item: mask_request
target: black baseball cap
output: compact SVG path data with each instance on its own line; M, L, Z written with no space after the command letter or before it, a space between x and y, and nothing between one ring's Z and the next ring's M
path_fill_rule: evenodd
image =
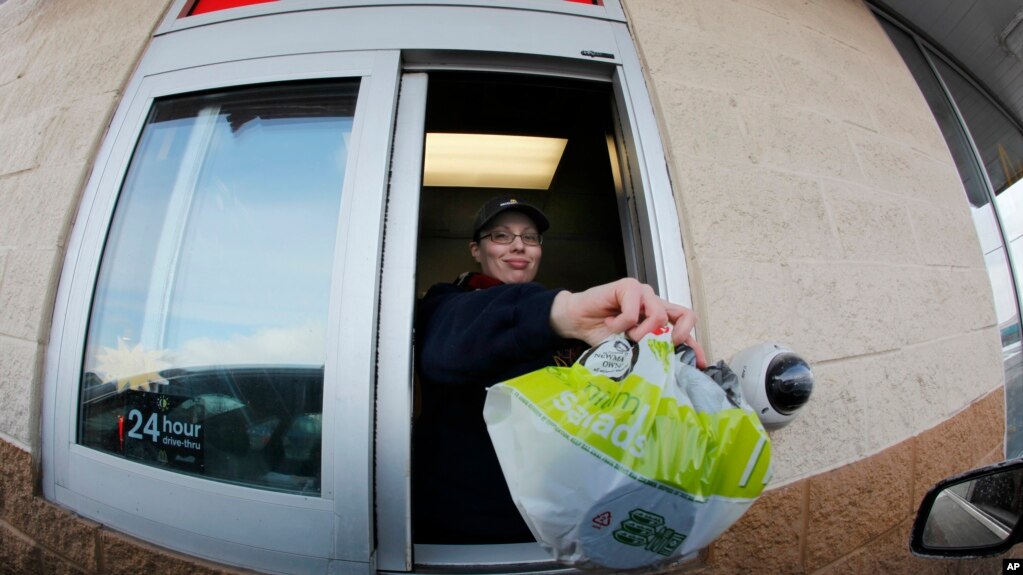
M532 219L539 233L544 233L549 227L549 221L543 212L535 206L519 201L512 197L503 196L490 199L478 210L475 220L473 231L473 240L478 241L480 231L495 217L502 212L513 210L523 213Z

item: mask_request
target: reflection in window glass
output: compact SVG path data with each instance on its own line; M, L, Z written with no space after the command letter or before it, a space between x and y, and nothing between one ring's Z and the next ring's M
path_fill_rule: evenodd
M1008 245L1014 268L1018 275L1023 269L1023 224L1023 182L1017 182L996 197L996 205L1005 238Z
M996 197L996 204L1012 263L1012 267L1016 274L1015 286L1023 285L1023 243L1023 186L1023 182L1017 182ZM1012 316L999 312L999 324L1003 345L1003 356L1005 360L1007 381L1023 381L1023 350L1021 346L1020 318L1014 306L1005 306L1013 312ZM1007 456L1023 455L1023 393L1023 383L1007 397L1007 411L1008 437ZM1012 283L1007 277L1004 281L1006 293L1012 294Z
M79 443L146 464L223 481L292 492L319 494L321 419L326 322L337 218L358 83L348 82L260 87L223 93L172 98L155 103L128 172L105 247L92 308L83 365Z

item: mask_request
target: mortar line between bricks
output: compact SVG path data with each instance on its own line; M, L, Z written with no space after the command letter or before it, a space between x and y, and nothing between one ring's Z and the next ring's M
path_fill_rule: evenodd
M16 177L23 174L36 170L41 166L35 164L34 166L11 172L0 174L0 181L10 178Z
M807 560L809 544L809 537L810 493L810 480L803 480L801 497L800 546L800 567L805 573L807 568Z
M910 482L909 512L912 513L914 507L922 497L922 494L918 493L922 486L918 485L918 467L917 463L919 446L919 436L915 436L911 438L910 451L911 456L910 463Z
M30 537L25 533L9 523L2 519L0 519L0 529L2 529L13 533L17 537L22 539L36 546L40 546L38 542Z
M65 555L58 550L45 544L38 539L32 537L18 528L4 520L0 518L0 530L6 530L19 538L32 545L34 548L60 559L62 562L80 567L86 573L104 573L102 569L95 571L90 570L87 566L82 565L72 558ZM98 546L98 538L96 543ZM98 537L98 531L96 535Z
M94 534L94 544L96 573L106 573L106 562L103 543L102 542L102 534L103 528L101 528L96 530Z
M860 546L813 571L814 574L819 573L831 573L830 569L835 565L840 563L870 547L881 540L900 529L910 515L902 517L900 521L866 541ZM906 546L908 550L908 532L905 538L907 542Z

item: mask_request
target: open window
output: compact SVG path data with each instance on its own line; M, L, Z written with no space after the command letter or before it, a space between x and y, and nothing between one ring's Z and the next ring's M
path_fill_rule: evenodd
M475 211L492 196L510 194L542 209L552 221L551 229L544 234L543 261L537 280L546 286L578 290L636 273L626 266L624 242L637 234L621 223L631 221L621 184L614 131L611 83L492 73L431 73L426 104L424 180L420 206L416 292L419 298L434 283L453 281L459 274L473 268L468 249ZM541 155L538 149L553 141L553 151L536 161L540 177L533 181L527 180L533 162L513 157L514 138L533 138L521 145L532 146L530 158ZM440 165L444 158L463 158L475 152L463 165ZM509 143L497 142L492 151L483 149L487 138L507 138ZM474 163L487 163L489 155L495 165L481 170ZM452 143L445 149L441 137L448 137Z
M495 195L509 195L544 210L553 225L544 235L543 257L536 280L544 285L578 291L628 275L623 238L635 236L630 229L622 229L620 213L627 211L620 183L613 175L617 171L611 84L546 77L484 73L431 73L426 101L425 140L416 279L417 299L434 283L452 282L461 272L479 270L469 257L468 242L473 236L472 224L478 207ZM510 543L531 543L533 538L515 521L514 525L494 526L496 509L482 510L497 503L486 495L503 492L497 484L473 496L475 503L462 497L442 505L424 493L475 493L476 486L501 481L495 462L483 457L489 443L485 433L468 421L461 421L458 449L480 451L477 462L448 476L457 457L441 468L414 456L412 483L413 543L478 544L494 536L509 538L509 530L520 533L506 540ZM425 410L437 404L439 391L416 377L416 394ZM448 450L434 439L416 443L437 459ZM428 425L426 416L413 425L414 438ZM476 387L457 392L461 399L484 392ZM454 426L457 422L447 419L432 426Z
M629 276L651 283L669 298L660 251L680 241L678 236L661 237L678 229L672 202L671 217L676 225L664 230L652 208L657 198L643 161L642 142L634 130L638 115L629 107L629 94L610 66L604 73L581 77L501 71L423 71L403 75L395 138L382 280L381 333L409 333L409 339L390 338L382 343L378 379L378 430L397 425L414 434L419 384L412 368L411 325L416 303L433 284L454 281L461 273L477 269L469 253L474 216L482 203L497 195L510 195L542 209L552 223L543 240L543 262L536 280L545 286L579 290ZM484 568L509 571L557 568L535 542L492 544L435 543L415 532L415 514L423 508L412 499L417 478L406 473L411 447L407 437L380 436L377 441L377 519L380 568L398 570L472 570ZM532 151L553 147L544 172L531 182L518 160L481 168L490 145L504 146L497 155L511 157L518 138L534 138ZM468 164L444 163L446 159L472 155Z

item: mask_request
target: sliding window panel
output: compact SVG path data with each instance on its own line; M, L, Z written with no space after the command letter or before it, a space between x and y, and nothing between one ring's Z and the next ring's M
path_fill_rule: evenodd
M372 381L377 261L383 200L398 64L396 52L352 55L324 54L217 65L133 79L99 154L69 246L59 290L47 370L43 433L44 492L88 518L157 544L238 566L285 572L324 572L336 561L369 565L372 553Z
M377 531L379 535L377 564L380 570L409 571L412 567L411 496L410 460L412 415L414 407L412 342L415 305L416 264L426 99L428 76L423 73L404 73L401 84L388 201L381 283L380 331L389 336L380 340L377 392L381 399L377 414L376 457Z

